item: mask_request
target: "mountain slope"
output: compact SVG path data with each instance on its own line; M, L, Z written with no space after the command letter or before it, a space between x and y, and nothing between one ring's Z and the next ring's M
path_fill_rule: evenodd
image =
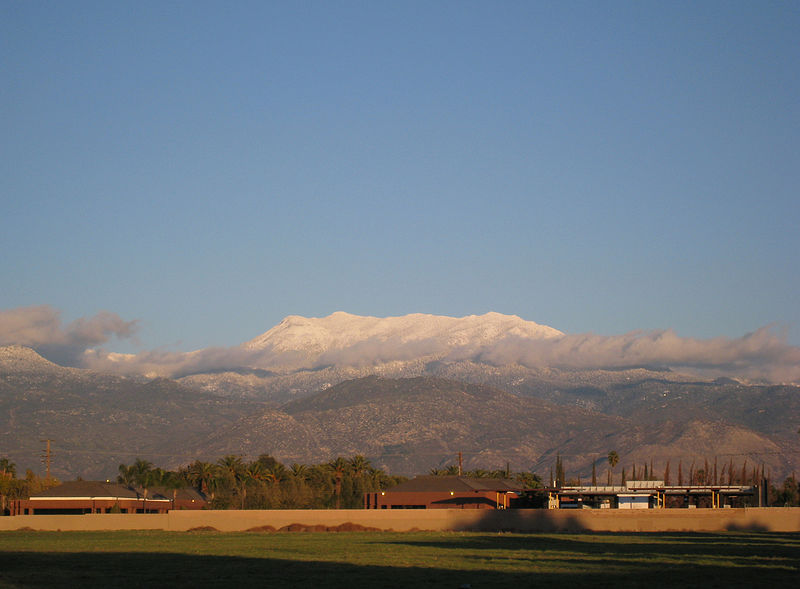
M53 440L52 473L58 477L113 477L119 462L131 462L138 456L162 463L176 463L192 459L187 453L190 447L220 427L228 424L264 405L250 401L235 401L211 395L204 395L168 379L147 381L58 366L45 360L29 349L14 346L0 348L0 455L7 456L22 467L38 469L44 438Z
M345 374L327 369L280 376L282 386L297 386L282 393L287 401L282 406L237 395L219 396L167 379L130 378L56 366L24 347L0 347L0 456L8 456L22 468L37 468L44 438L54 440L53 473L61 477L113 478L118 464L141 457L170 468L198 459L213 460L227 454L241 454L251 458L267 452L286 462L321 462L339 455L365 454L377 465L399 474L415 474L453 463L462 451L466 468L498 469L509 463L514 470L534 470L545 477L559 454L570 475L588 476L593 462L602 475L607 452L617 450L624 466L655 461L655 469L662 470L667 461L689 463L706 459L752 465L762 462L779 477L800 467L796 430L800 415L800 390L796 387L750 387L734 381L697 382L665 371L532 372L518 367L485 367L469 362L419 362L408 365L419 373L413 378L362 377L335 384L318 380ZM472 383L418 374L460 374L479 381ZM276 377L260 373L241 376Z
M261 440L262 449L286 461L308 461L311 457L303 451L309 439L315 440L317 457L322 453L326 460L339 455L366 454L377 464L393 472L410 474L425 472L433 467L454 463L458 452L463 452L466 467L503 468L509 460L518 468L529 468L543 454L552 450L565 440L592 430L609 432L624 428L624 420L574 408L565 408L531 398L524 398L489 387L434 378L386 379L373 376L342 383L314 396L288 403L280 411L292 419L292 424L278 440L274 436L275 424L271 419L286 424L286 418L271 412L244 420L221 433L219 437L233 441L236 431L246 431ZM290 443L293 435L299 436L298 444Z

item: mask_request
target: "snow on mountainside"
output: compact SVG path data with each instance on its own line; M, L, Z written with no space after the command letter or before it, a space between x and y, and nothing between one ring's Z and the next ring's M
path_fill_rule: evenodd
M49 373L52 372L64 372L70 370L53 363L44 358L34 350L28 347L19 345L10 345L6 346L0 346L0 371L6 373L29 372Z
M247 350L270 350L276 352L299 352L309 355L314 355L363 346L366 342L392 344L407 346L417 343L434 353L440 353L464 346L479 347L490 345L503 337L514 336L530 339L539 339L557 337L564 334L553 328L512 316L491 312L484 315L459 318L421 314L382 318L358 316L342 312L337 312L325 318L308 318L297 316L288 316L279 324L260 336L242 345Z

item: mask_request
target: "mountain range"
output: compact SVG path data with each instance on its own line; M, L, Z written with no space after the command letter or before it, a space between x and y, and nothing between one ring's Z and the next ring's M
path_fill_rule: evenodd
M426 315L381 319L338 313L318 320L291 316L262 335L232 350L217 351L218 363L209 362L206 350L171 359L172 377L69 368L50 363L28 347L0 347L0 455L40 472L41 440L53 439L53 473L63 478L109 478L120 464L141 456L168 468L199 459L213 460L225 454L259 455L266 452L285 462L320 462L342 455L365 454L375 464L397 474L414 474L453 464L461 451L467 468L533 470L545 475L559 455L570 475L588 477L593 467L604 473L606 453L615 449L626 464L653 462L657 469L705 460L765 465L777 477L800 467L797 432L800 419L800 387L789 385L753 385L730 378L699 378L654 365L621 369L573 369L499 362L504 346L559 339L559 330L496 313L459 319ZM123 366L134 359L119 354L111 361Z

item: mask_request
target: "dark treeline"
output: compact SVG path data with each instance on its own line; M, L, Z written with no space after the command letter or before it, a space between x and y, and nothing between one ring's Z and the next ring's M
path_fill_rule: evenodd
M461 476L473 478L486 478L509 479L517 482L527 489L537 489L543 487L541 479L538 475L532 472L512 472L508 469L502 470L492 470L474 469L476 470L463 471ZM435 468L430 471L430 475L441 476L454 476L459 475L459 468L456 464L443 468Z
M212 509L326 509L362 507L364 493L385 490L403 481L405 477L391 475L371 466L369 460L360 455L349 458L339 457L332 461L315 465L295 464L287 467L271 456L265 454L252 461L246 461L241 456L229 455L214 462L197 461L173 471L163 469L139 458L131 465L119 464L117 482L140 490L145 497L152 488L171 489L193 487L207 497ZM666 485L751 485L770 478L761 465L735 464L730 461L723 465L703 459L685 464L681 461L672 466L667 462L663 471L654 471L653 463L634 465L615 476L615 483L630 480L664 480ZM0 514L8 514L9 501L27 498L59 483L57 479L40 477L28 469L23 477L18 478L16 465L7 458L0 458ZM769 485L769 506L800 506L800 486L794 474L781 483ZM514 479L528 489L542 488L542 480L534 473L476 469L463 472L463 476L479 478L485 477ZM567 478L560 455L550 479L563 485L581 485L581 479ZM430 470L430 475L458 475L458 466ZM610 482L619 459L616 453L611 453L607 475ZM591 484L596 485L598 477L593 467Z
M316 465L294 464L288 467L266 453L250 463L240 456L228 455L215 462L196 461L175 471L168 471L157 467L145 460L138 459L131 465L120 464L117 482L142 489L144 495L153 487L179 488L191 486L207 497L212 509L309 509L362 508L364 493L384 490L406 479L386 474L382 470L374 468L366 458L360 455L349 458L339 457L332 461Z

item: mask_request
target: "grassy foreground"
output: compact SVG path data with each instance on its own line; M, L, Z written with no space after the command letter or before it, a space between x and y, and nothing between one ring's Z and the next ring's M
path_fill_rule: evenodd
M747 587L795 583L800 577L800 534L752 533L694 534L511 534L426 532L412 533L251 533L121 531L109 532L47 532L17 531L0 533L0 587L257 587L375 588L462 587L480 588L561 587Z

